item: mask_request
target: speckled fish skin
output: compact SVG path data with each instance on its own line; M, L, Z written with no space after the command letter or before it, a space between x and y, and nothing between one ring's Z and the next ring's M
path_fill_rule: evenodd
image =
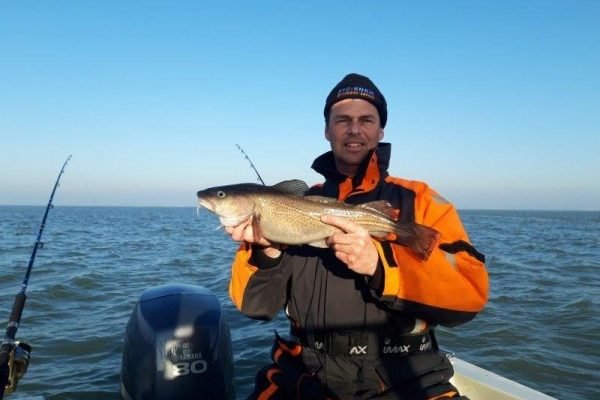
M390 233L395 235L395 242L407 246L420 258L424 260L428 258L439 237L439 233L431 228L413 223L399 223L391 217L393 211L390 205L384 201L379 201L357 205L350 205L331 198L316 196L301 196L309 188L304 182L296 180L282 182L273 186L266 186L248 183L214 187L198 191L199 205L218 215L223 226L236 226L253 215L253 227L258 230L257 234L272 242L290 245L301 245L306 244L318 247L327 247L325 239L336 233L343 232L338 228L320 221L321 215L331 215L347 218L368 230L371 235L384 240Z

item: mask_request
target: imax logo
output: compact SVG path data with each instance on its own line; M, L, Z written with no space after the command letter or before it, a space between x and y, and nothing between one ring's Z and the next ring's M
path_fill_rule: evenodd
M384 346L383 349L383 354L388 354L409 353L411 345L401 345L399 346Z

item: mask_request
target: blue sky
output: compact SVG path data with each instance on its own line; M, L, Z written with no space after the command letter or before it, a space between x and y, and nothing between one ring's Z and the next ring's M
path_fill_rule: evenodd
M600 209L600 1L431 1L427 2L279 1L238 2L74 1L4 1L0 3L0 204L44 205L64 158L73 155L55 200L57 205L196 206L195 191L209 186L256 181L255 175L234 144L242 145L268 184L296 177L313 184L322 179L309 168L314 157L329 149L323 135L322 107L327 93L349 71L369 75L388 99L389 117L384 138L393 144L391 174L427 182L460 208L507 209Z

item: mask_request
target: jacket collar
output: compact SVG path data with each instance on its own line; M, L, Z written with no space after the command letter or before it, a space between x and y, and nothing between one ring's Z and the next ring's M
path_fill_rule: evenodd
M357 174L352 180L352 188L367 191L374 187L379 181L387 176L387 172L391 155L391 143L379 143L377 147L370 152L361 165ZM326 181L332 181L339 184L349 179L349 177L337 171L332 150L316 158L312 165L313 169L325 177Z

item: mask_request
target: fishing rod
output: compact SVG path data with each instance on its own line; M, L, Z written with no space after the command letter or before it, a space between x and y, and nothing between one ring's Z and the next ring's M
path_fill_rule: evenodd
M26 371L29 364L30 353L32 348L29 344L23 342L15 341L16 334L19 326L26 299L26 292L31 272L38 249L43 248L42 236L49 210L54 207L52 203L55 193L59 185L60 179L71 156L71 154L65 161L59 173L50 196L38 233L29 262L20 290L15 298L7 326L5 336L0 346L0 400L2 400L5 393L9 394L15 391L18 381L22 378Z
M241 147L240 145L236 144L237 147L248 161L249 161L251 167L255 172L257 174L258 178L263 185L265 185L265 183L249 157Z

